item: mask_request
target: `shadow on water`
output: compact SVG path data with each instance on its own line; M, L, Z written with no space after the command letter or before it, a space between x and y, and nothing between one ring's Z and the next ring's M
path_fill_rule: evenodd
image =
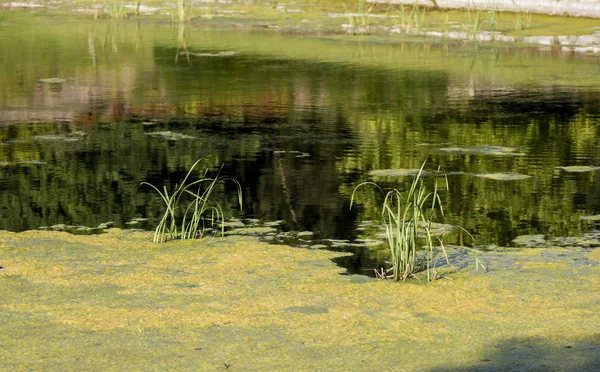
M596 333L586 337L574 339L567 333L559 338L552 340L540 337L510 338L490 346L476 364L472 365L433 369L431 372L469 371L476 372L507 371L574 371L587 372L600 370L600 333Z

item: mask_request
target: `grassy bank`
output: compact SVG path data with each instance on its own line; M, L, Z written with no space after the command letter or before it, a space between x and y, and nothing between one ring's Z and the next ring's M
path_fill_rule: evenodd
M160 19L174 22L209 23L213 25L249 26L309 32L372 34L409 34L428 31L446 33L457 31L467 33L471 38L478 34L494 32L502 35L522 37L538 36L587 35L597 33L600 20L591 18L556 16L530 13L526 11L516 12L502 12L481 9L474 6L463 9L442 9L433 7L433 2L424 2L412 4L369 3L364 0L335 0L323 1L305 0L290 2L256 1L250 2L204 2L198 3L182 0L166 2L157 0L131 1L110 0L100 3L94 0L83 0L75 2L50 3L43 1L36 3L46 7L32 8L36 13L63 13L97 19Z

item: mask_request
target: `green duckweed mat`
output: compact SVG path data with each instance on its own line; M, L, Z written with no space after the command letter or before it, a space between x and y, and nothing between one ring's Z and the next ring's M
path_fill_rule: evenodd
M20 233L0 232L0 285L3 291L0 306L0 370L194 370L295 371L340 370L365 371L382 370L432 371L477 370L599 370L600 364L600 250L578 248L500 249L484 253L489 271L484 273L469 265L432 283L416 282L397 283L344 274L330 259L347 254L263 244L252 237L230 237L152 245L150 233L112 229L103 235L77 236L59 232L31 231Z

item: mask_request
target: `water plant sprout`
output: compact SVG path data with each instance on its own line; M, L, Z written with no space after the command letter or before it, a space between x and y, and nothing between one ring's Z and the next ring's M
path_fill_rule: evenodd
M395 281L405 280L409 277L416 277L415 273L425 271L428 281L436 278L434 255L436 246L441 250L448 263L448 259L443 241L443 234L434 234L432 230L432 219L438 211L443 218L444 212L438 187L438 180L434 181L434 191L428 191L423 179L426 160L421 166L412 182L408 193L404 196L399 190L394 189L385 193L381 214L381 217L386 229L386 238L391 259L391 267L377 275L386 278L391 278ZM357 189L366 185L372 185L382 191L381 187L375 183L368 181L357 185L352 193L350 208L352 207ZM419 255L420 243L425 240L423 254ZM448 178L444 177L446 190L448 190ZM477 269L481 264L476 256Z
M191 174L202 159L199 159L193 164L180 184L176 184L173 192L170 194L165 185L162 190L147 182L142 182L141 185L148 185L158 192L166 206L166 210L155 230L153 238L153 243L162 243L168 240L177 239L193 239L202 237L207 226L220 225L221 235L224 235L224 224L223 211L219 203L211 196L217 185L229 181L233 182L236 186L239 206L242 210L242 192L240 183L234 177L220 176L222 165L215 177L207 177L208 167L204 172L201 178L188 183ZM187 199L187 204L184 208L180 207ZM181 210L183 210L183 215L179 216Z

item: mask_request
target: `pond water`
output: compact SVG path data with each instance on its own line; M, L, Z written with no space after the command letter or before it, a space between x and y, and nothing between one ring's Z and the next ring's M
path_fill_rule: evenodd
M282 230L312 232L314 240L365 238L364 221L378 219L382 197L376 190L365 189L359 193L357 207L349 208L353 189L362 181L377 181L383 188L407 188L411 171L427 160L428 171L441 166L448 176L449 191L443 195L446 224L462 226L476 238L476 245L507 245L520 235L576 236L594 229L598 219L580 217L600 215L600 141L600 65L598 57L576 56L550 50L426 42L422 40L306 37L258 30L210 30L159 23L62 20L58 18L23 16L15 12L1 21L0 34L0 229L19 231L60 224L94 226L110 221L119 227L137 226L151 230L163 212L161 199L150 188L140 186L141 181L171 187L180 182L196 159L206 158L205 166L236 178L243 186L244 212L236 210L234 185L230 185L217 196L228 216L269 221L282 220ZM460 243L464 236L448 234L448 243ZM349 248L369 257L364 248Z

